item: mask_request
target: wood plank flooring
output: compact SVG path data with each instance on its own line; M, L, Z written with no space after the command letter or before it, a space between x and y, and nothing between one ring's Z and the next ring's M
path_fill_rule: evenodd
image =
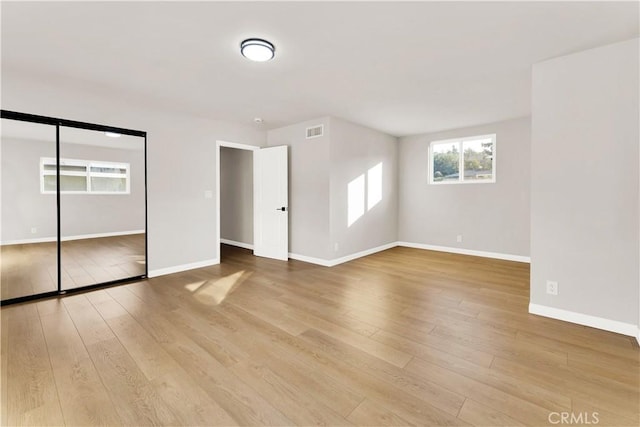
M134 234L130 235L63 241L61 251L62 289L70 289L132 277L145 275L145 234ZM57 244L53 242L7 245L0 246L0 295L3 300L49 292L57 290Z
M254 257L248 251L224 245L220 265L58 299L9 306L1 308L1 420L3 425L446 425L557 425L562 416L573 417L573 424L597 424L601 426L637 426L639 422L640 349L632 338L528 314L529 265L398 247L329 269L293 260L287 263Z

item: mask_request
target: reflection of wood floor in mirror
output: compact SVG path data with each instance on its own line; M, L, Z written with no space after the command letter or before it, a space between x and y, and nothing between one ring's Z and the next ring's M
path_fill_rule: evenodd
M144 234L131 235L64 241L62 245L62 289L69 289L141 275L145 274L145 247ZM1 258L0 295L3 300L57 290L57 275L56 242L41 243L1 246Z
M579 425L638 426L640 362L638 345L629 337L529 314L529 264L397 247L330 268L295 261L283 262L252 256L248 250L222 246L221 264L84 293L1 308L0 382L2 386L0 414L1 425L152 425L191 426L424 425L538 426L558 424L561 414L582 415Z

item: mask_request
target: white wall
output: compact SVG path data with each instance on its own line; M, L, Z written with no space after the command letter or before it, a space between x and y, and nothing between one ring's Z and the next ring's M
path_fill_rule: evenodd
M219 121L184 112L161 111L145 97L124 97L116 91L87 83L51 76L47 78L30 78L24 73L16 73L2 69L2 108L4 109L147 131L148 173L148 208L149 270L166 272L183 265L211 262L219 257L216 241L216 209L215 198L205 199L205 190L215 190L215 172L216 139L255 145L265 145L266 133L257 127ZM175 106L175 111L181 111L180 106Z
M253 241L253 151L225 147L221 147L220 168L220 230L221 238L252 245Z
M635 39L543 62L533 67L532 107L533 117L532 125L531 304L630 325L638 323L639 244L639 182L638 169L639 122L638 81L639 41ZM553 297L545 292L546 280L559 281L559 294ZM590 321L582 316L578 321Z
M268 146L289 145L289 218L290 252L295 255L329 261L397 241L397 201L395 191L397 184L397 138L333 117L326 117L268 131ZM370 210L364 209L364 215L350 226L347 222L348 210L348 197L347 190L349 182L367 172L379 163L383 163L382 200ZM306 127L324 125L324 136L306 140Z
M52 141L21 140L2 138L2 151L2 242L19 242L32 239L56 239L57 233L56 194L42 194L40 190L40 157L55 157L55 127L53 127ZM142 151L127 150L75 144L62 144L63 158L120 162L130 163L130 194L114 195L64 194L61 197L61 232L63 237L107 233L115 233L145 230L144 205L144 156ZM31 233L32 228L36 228L36 233Z
M397 238L398 205L397 192L397 138L332 116L330 122L331 129L330 148L330 200L331 244L332 258L337 258L396 242ZM349 201L348 196L348 184L361 176L365 183L363 200L365 205L350 207L362 210L363 214L352 225L348 224ZM369 171L381 164L382 178L380 183L381 200L370 208L368 197L370 190L376 191L377 182L371 179L375 173Z
M330 243L330 137L331 131L328 117L318 119L268 131L267 138L268 146L288 145L289 162L289 252L300 255L323 259L331 259ZM306 128L320 124L324 125L324 136L306 140Z
M0 240L4 245L32 239L50 239L57 236L57 201L55 195L45 195L40 193L40 157L56 157L55 127L50 127L44 132L51 131L51 140L47 142L9 138L3 135L0 145L1 158L0 167L0 195L2 199L2 205L0 228ZM36 229L36 233L31 233L32 226ZM43 128L45 125L34 125ZM4 118L1 123L6 123Z
M521 118L481 126L400 138L399 155L399 206L398 237L400 241L420 244L527 257L529 253L530 224L529 220L530 154L530 118ZM483 184L430 185L428 179L429 145L431 141L486 134L496 133L496 182ZM457 235L463 235L463 242L457 243Z

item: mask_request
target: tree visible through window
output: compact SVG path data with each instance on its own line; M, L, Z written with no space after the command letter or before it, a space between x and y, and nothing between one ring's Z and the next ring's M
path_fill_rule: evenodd
M430 143L430 183L434 184L443 183L488 182L495 182L495 152L496 134L470 137L452 140L436 141Z

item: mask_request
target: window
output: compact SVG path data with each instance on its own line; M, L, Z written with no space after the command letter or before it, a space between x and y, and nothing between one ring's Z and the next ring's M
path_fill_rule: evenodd
M495 183L495 168L496 134L486 135L431 142L430 147L430 174L429 183L434 184L463 183Z
M60 175L61 193L70 194L130 194L130 165L126 163L119 163L70 159L60 159ZM41 187L41 194L54 194L56 190L56 158L41 158L40 165Z

